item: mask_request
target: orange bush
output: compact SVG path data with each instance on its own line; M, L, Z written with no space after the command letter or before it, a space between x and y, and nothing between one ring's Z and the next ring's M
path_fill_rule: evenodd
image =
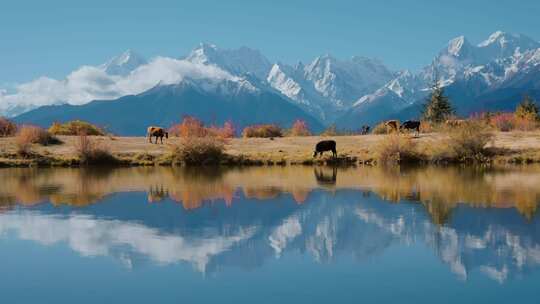
M245 127L242 133L243 137L247 138L254 137L266 138L275 137L282 137L283 135L282 130L279 126L272 124L263 124L259 125L256 125Z
M4 117L0 117L0 137L4 137L11 136L15 135L17 128L16 124Z
M36 126L29 125L25 125L18 131L17 135L16 142L46 145L55 144L59 143L59 140L53 136L46 130L40 127Z
M194 117L190 116L185 116L180 124L173 125L169 130L169 133L172 135L186 138L189 137L204 137L208 134L208 130L204 126L203 122Z
M181 137L185 138L200 137L209 137L232 138L236 136L236 130L231 120L224 123L223 127L214 126L206 127L203 122L196 118L191 116L185 116L181 123L173 126L169 128L169 133L172 135Z
M215 137L226 138L234 138L236 134L236 129L233 123L229 120L224 123L223 127L213 126L207 128L207 131L208 135Z
M529 117L515 117L515 120L514 125L515 129L523 131L530 131L534 130L538 128L538 121Z
M17 148L17 152L22 155L31 155L31 145L34 144L48 145L61 143L58 139L50 134L44 129L36 126L27 125L22 127L21 127L16 136L15 143Z
M515 127L515 117L513 113L500 113L489 117L489 121L490 125L500 131L505 132L513 130Z
M488 116L489 125L498 130L504 132L515 130L528 131L534 130L538 128L538 121L531 116L518 115L514 113L499 113L492 115Z
M297 119L293 124L290 130L289 135L292 136L309 136L312 134L311 133L306 122L303 120Z

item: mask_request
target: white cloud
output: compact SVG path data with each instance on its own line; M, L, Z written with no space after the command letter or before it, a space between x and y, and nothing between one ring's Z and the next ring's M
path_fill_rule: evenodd
M235 79L235 77L217 67L189 62L184 60L162 57L157 57L147 64L141 66L125 76L116 76L107 74L102 68L90 66L84 66L72 72L63 81L47 77L41 77L30 82L14 86L13 93L0 89L0 114L12 116L39 106L66 103L77 105L84 104L95 99L114 99L122 96L141 93L151 88L159 83L164 84L172 84L180 82L184 77L199 79Z

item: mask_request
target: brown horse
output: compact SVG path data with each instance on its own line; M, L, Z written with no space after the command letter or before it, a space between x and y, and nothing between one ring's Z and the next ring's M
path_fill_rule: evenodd
M385 125L387 129L388 133L390 133L394 131L397 132L399 131L400 124L398 120L390 120L385 122Z
M163 143L163 137L167 138L168 140L168 132L166 132L163 128L159 127L151 126L147 128L147 136L150 143L152 143L152 137L156 137L155 141L156 145L159 137L161 140L162 145Z

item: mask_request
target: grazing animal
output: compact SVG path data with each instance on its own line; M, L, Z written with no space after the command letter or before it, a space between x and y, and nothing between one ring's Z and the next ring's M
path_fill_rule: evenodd
M152 143L152 137L156 137L155 141L156 145L159 137L161 140L162 145L163 143L163 137L167 138L168 140L168 132L166 132L163 128L159 127L151 126L147 128L147 136L150 143Z
M321 155L322 157L323 152L328 151L332 151L334 157L337 157L336 142L333 140L325 140L317 143L315 149L313 157L316 157L318 153L320 157Z
M421 122L419 121L406 120L400 127L400 130L413 130L417 133L415 134L419 134Z
M387 131L389 128L389 132L396 131L394 132L398 132L399 128L399 121L395 120L390 120L385 122L385 126L387 127Z
M363 125L361 131L361 135L367 135L370 131L370 126L368 125Z

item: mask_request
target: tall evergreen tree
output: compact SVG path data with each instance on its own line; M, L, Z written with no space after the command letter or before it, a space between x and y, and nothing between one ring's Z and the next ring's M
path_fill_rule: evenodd
M539 109L536 103L529 95L525 95L523 99L520 104L516 107L515 115L520 118L523 118L533 120L538 120L539 118Z
M445 94L444 89L440 84L437 76L435 75L431 90L432 91L425 104L422 115L423 120L435 123L439 123L444 121L454 114L454 109L453 109L449 99Z

